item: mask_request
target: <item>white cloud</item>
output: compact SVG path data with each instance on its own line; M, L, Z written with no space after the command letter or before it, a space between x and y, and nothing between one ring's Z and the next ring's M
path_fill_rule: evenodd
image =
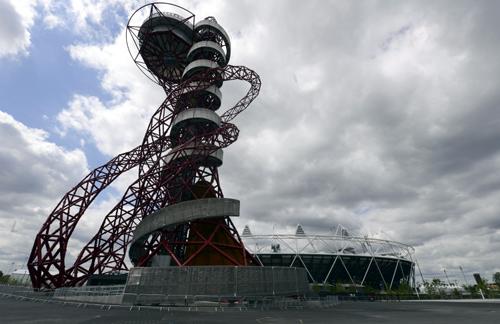
M20 1L0 0L0 21L2 22L0 25L0 58L4 56L15 56L19 54L27 55L31 40L30 29L33 24L35 16L35 1Z
M0 220L4 226L0 227L0 269L9 270L10 262L25 263L33 243L33 239L46 217L67 190L75 184L87 171L87 165L84 152L78 149L69 151L51 142L48 138L48 134L43 130L31 128L17 121L10 115L0 111L0 137L2 141L0 148L0 162L2 166L0 173Z
M103 45L81 44L70 46L68 50L72 58L86 65L99 71L101 75L101 86L112 96L109 100L104 102L97 97L89 96L75 95L67 108L60 112L58 118L61 130L65 133L70 130L78 131L88 135L93 140L100 151L109 156L115 155L131 149L141 143L150 117L163 101L165 96L163 90L158 86L150 82L137 68L129 57L126 49L124 33L120 33L115 39L113 43Z

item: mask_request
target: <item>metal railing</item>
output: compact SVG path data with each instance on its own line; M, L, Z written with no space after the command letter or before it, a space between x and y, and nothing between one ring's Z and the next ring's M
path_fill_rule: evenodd
M110 296L123 295L124 290L126 285L110 285L108 286L93 286L71 287L64 287L56 289L54 293L55 298L61 297L78 296Z
M99 286L69 287L60 288L52 292L39 292L29 288L21 289L18 287L0 285L0 296L25 301L71 305L78 307L99 307L103 309L119 308L123 308L131 310L147 310L170 311L180 310L193 311L259 311L275 309L285 310L292 309L317 308L327 308L335 306L342 303L338 296L313 297L284 297L280 296L270 297L255 297L235 298L232 296L193 296L165 295L164 303L152 306L147 306L139 304L133 305L123 305L104 302L94 302L85 300L85 297L121 297L124 289L124 285L108 286ZM67 299L65 297L74 297L78 298L83 297L84 300L72 299ZM146 299L151 296L144 294L140 297Z

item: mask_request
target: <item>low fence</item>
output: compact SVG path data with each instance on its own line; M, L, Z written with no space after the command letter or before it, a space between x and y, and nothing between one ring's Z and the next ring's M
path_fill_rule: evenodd
M140 307L150 305L157 307L169 308L171 309L188 308L196 310L211 309L226 310L265 310L278 309L282 310L295 309L329 308L340 304L340 299L336 296L331 296L320 298L295 298L279 296L259 297L248 297L235 299L233 296L189 296L167 295L162 296L152 295L143 294L138 297L137 302L133 307ZM153 299L156 303L150 303Z
M54 298L62 300L86 302L96 303L111 304L121 304L125 287L125 285L114 285L110 286L94 286L72 287L64 287L56 289L54 293Z
M241 311L246 310L260 310L279 309L283 310L292 309L317 308L328 308L340 304L339 296L312 297L304 297L264 296L240 297L215 295L182 295L138 294L135 305L141 307L148 305L170 309L188 308L193 311L200 310L237 310ZM107 305L119 305L123 296L125 285L116 285L114 286L90 286L57 288L53 294L53 298L57 300L72 302L91 303L95 303Z
M34 298L45 299L49 299L53 297L53 291L35 291L31 286L17 285L0 285L0 292L1 292L5 294L11 294L16 296L20 296Z
M58 303L80 307L94 306L106 309L121 307L131 310L140 310L155 309L159 310L214 311L253 311L276 309L284 310L293 309L329 308L337 305L341 302L338 296L312 297L299 297L295 298L279 296L255 297L213 296L191 296L169 295L163 296L165 303L150 307L140 303L135 306L120 305L120 301L123 295L124 285L106 286L65 287L50 291L35 291L31 288L27 287L0 285L0 296L14 298L21 300L39 302ZM139 297L147 300L150 296L143 294Z

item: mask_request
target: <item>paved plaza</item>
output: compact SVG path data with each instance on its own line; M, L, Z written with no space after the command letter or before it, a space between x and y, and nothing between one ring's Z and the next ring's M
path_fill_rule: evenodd
M328 308L295 310L241 311L237 308L226 308L224 312L204 311L189 311L185 309L163 311L144 309L112 308L108 310L97 307L89 307L85 308L57 303L43 303L4 297L0 297L0 323L150 323L187 324L236 323L240 324L253 323L268 324L311 323L475 323L500 323L500 303L482 303L400 302L344 302L339 305Z

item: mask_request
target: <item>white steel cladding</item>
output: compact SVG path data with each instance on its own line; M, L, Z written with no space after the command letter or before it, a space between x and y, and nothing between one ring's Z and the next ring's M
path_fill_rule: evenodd
M352 236L343 228L338 228L334 235L310 235L305 233L299 224L297 232L292 234L251 235L250 230L244 231L242 238L247 249L265 266L279 266L302 267L306 270L310 283L323 284L351 284L357 286L367 286L377 289L389 290L398 288L402 283L414 287L415 283L415 260L413 247L399 242L362 236Z

